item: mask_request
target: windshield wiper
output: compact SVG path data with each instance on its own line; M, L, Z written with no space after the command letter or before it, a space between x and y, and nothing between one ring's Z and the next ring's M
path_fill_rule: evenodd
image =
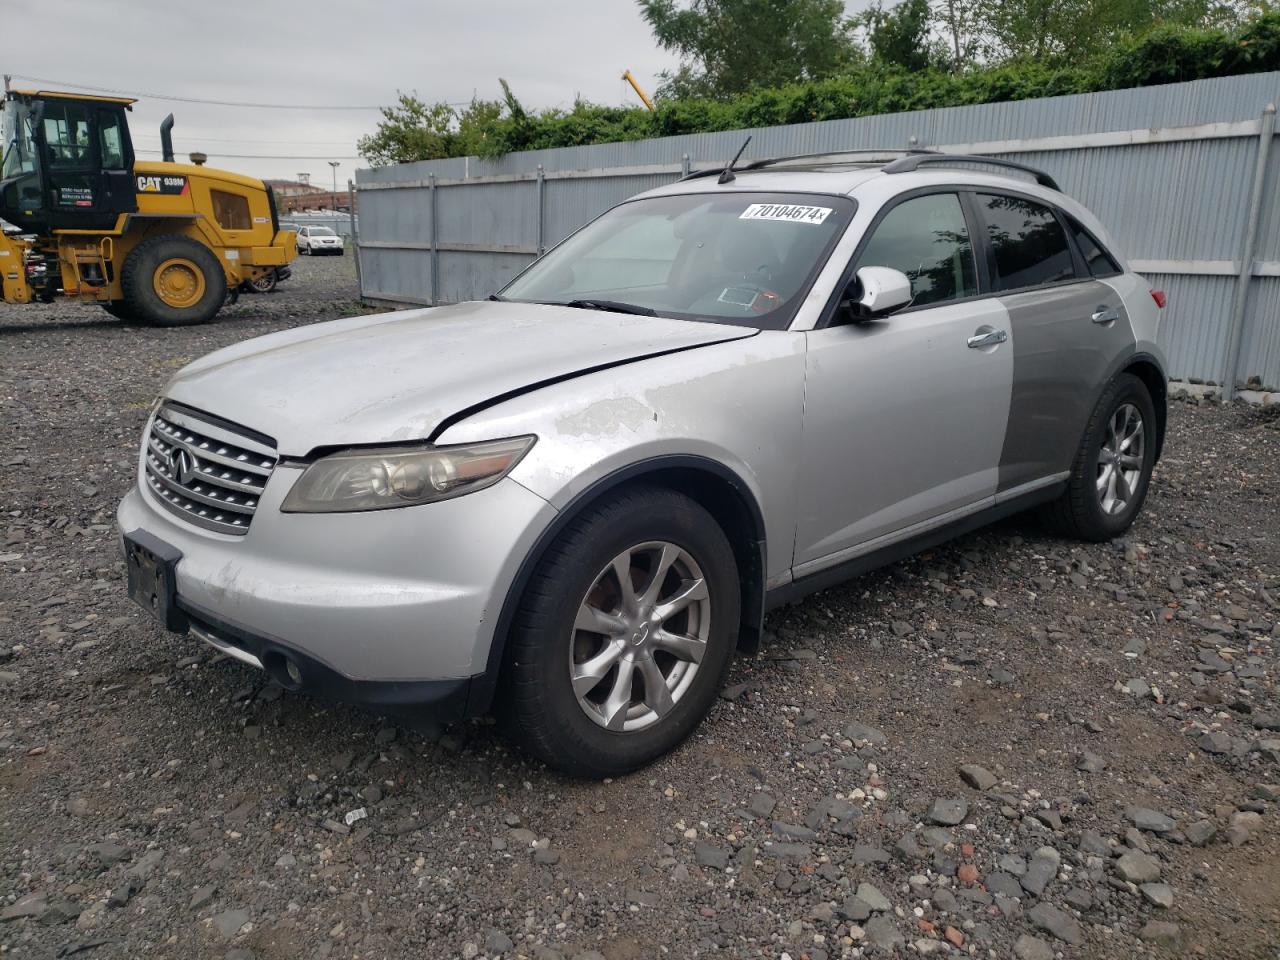
M570 308L592 309L621 313L657 317L657 312L651 308L619 301L587 299L575 299L562 304Z

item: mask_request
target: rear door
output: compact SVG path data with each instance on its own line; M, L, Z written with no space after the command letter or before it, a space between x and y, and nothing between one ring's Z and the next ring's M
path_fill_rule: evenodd
M1011 193L977 192L974 198L990 263L992 283L1009 315L1013 379L1008 428L1000 458L999 493L1015 495L1062 478L1069 470L1088 417L1117 361L1135 342L1120 294L1096 277L1119 274L1118 267L1097 241L1059 210L1031 197Z
M905 194L878 214L849 267L881 266L899 269L912 279L913 303L884 320L838 324L808 332L803 446L794 573L798 578L977 510L993 502L1008 411L1013 369L1007 311L985 288L973 242L973 221L966 202L955 188Z

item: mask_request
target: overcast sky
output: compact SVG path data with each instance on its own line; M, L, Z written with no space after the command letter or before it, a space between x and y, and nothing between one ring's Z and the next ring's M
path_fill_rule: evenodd
M246 0L34 0L30 9L45 26L23 42L11 29L3 69L16 75L14 85L67 88L72 84L199 99L336 106L390 104L399 90L414 91L428 101L499 97L498 77L505 77L526 107L571 106L575 96L610 105L637 102L619 76L628 67L652 91L660 71L674 66L674 58L656 47L632 0L453 0L365 2ZM175 116L174 143L179 159L195 149L208 153L212 165L266 178L292 178L306 170L316 184L331 184L330 159L340 160L337 181L343 185L358 165L354 141L377 126L378 111L255 109L166 101L140 96L129 121L139 158L159 159L159 123L170 110ZM246 159L230 155L276 155L287 159Z

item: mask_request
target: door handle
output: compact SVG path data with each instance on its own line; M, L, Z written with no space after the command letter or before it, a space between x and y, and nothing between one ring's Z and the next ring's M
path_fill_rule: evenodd
M1004 330L992 330L982 333L977 333L967 339L967 347L974 349L979 349L984 347L993 346L1006 342L1008 338L1008 333Z
M1101 305L1091 314L1091 321L1096 324L1105 324L1112 323L1120 319L1119 312L1114 308Z

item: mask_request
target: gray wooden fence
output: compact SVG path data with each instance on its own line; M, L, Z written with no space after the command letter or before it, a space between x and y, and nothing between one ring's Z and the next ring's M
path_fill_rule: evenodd
M1280 100L1280 74L1274 72L1146 88L747 130L518 153L490 161L462 157L357 171L361 287L364 298L401 304L433 305L485 297L542 252L609 207L643 190L669 182L690 170L723 165L751 133L750 158L874 147L920 146L1009 157L1044 169L1107 222L1133 266L1170 297L1160 331L1174 377L1224 383L1230 366L1238 383L1280 390L1280 150L1274 150L1274 113L1265 109Z

